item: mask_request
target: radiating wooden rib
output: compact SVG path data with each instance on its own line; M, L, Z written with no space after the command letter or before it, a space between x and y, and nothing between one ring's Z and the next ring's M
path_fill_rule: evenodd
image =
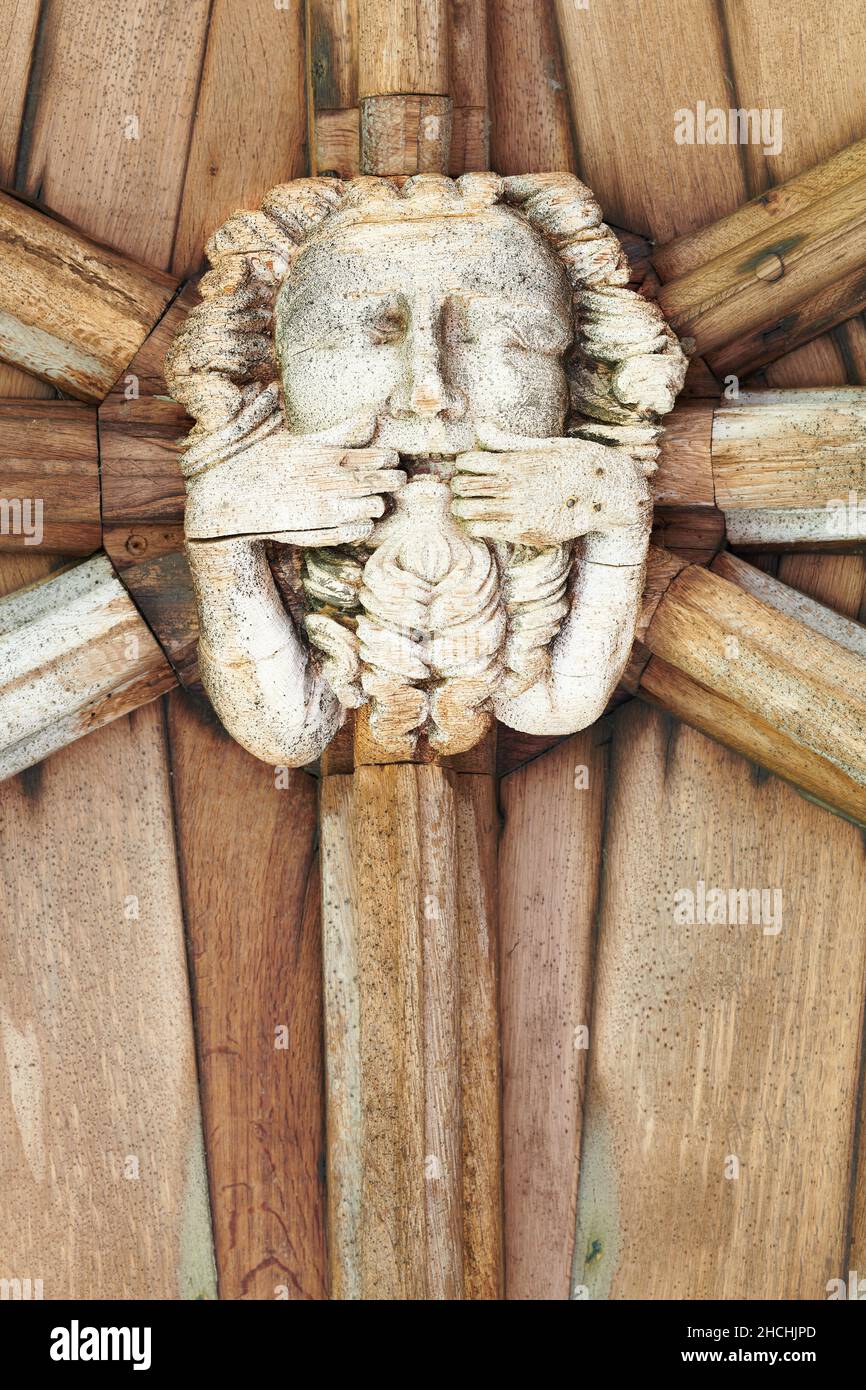
M866 304L866 145L866 140L724 219L718 228L697 233L698 247L691 249L689 236L655 254L654 264L664 282L658 298L670 323L680 335L690 337L717 375L748 373L859 312Z
M101 544L99 464L95 409L69 400L4 400L0 402L0 550L31 549L70 556L91 554ZM38 531L32 528L38 519Z
M102 554L0 600L0 778L10 776L96 728L161 695L175 684L175 677L160 648L117 577L107 555Z
M14 197L0 193L0 360L19 366L77 398L96 404L103 399L126 367L165 308L176 288L176 282L161 272L141 266L122 255L105 248Z
M567 97L551 0L500 0L488 8L491 145L491 165L499 174L509 174L551 171L577 172Z
M796 602L754 597L761 589L757 580L750 593L738 582L743 571L728 566L725 577L690 565L671 581L643 639L653 657L642 671L638 693L785 778L830 807L863 823L866 817L866 659L835 639L839 620L831 613L823 620L819 607L798 609Z
M328 1115L328 1182L331 1295L339 1299L492 1299L501 1295L500 1157L496 948L493 906L496 822L492 778L449 772L436 766L400 765L358 767L353 775L323 778L321 827Z

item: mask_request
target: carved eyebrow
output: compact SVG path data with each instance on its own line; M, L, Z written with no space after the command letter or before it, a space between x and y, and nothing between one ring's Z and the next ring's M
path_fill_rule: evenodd
M547 333L550 339L549 352L564 351L574 339L571 325L565 330L557 314L542 304L482 294L455 294L450 297L455 306L467 311L471 317L473 309L480 310L479 318L494 315L497 321L505 323L514 334L519 337L521 320L525 318L535 321L532 330Z

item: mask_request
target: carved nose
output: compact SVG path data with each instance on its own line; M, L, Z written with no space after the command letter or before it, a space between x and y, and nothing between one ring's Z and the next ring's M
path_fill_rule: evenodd
M411 416L430 419L442 415L452 419L460 419L465 413L465 402L461 393L449 386L434 323L428 320L412 326L407 346L408 360L405 380L392 396L391 409L395 416Z

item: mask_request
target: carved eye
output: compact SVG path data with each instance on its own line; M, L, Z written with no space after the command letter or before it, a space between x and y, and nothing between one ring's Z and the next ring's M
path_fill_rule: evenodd
M406 315L398 304L389 304L375 313L370 324L371 339L375 345L385 345L398 341L404 336L406 329Z

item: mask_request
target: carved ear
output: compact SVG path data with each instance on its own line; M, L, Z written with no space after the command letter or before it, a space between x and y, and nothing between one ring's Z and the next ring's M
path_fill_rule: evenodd
M647 472L654 472L661 418L671 410L685 379L687 358L656 304L627 288L630 273L625 253L613 231L603 223L601 210L590 190L572 175L540 174L505 179L505 198L520 209L555 248L565 265L572 286L575 323L575 347L568 366L573 416L571 431L581 437L628 448Z

